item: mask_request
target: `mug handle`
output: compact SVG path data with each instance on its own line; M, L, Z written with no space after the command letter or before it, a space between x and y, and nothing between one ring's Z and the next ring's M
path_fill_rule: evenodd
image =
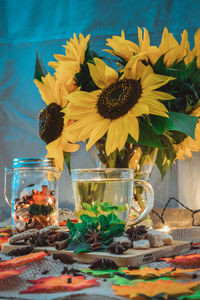
M5 168L4 172L5 170L4 179L4 194L5 200L10 207L12 206L7 196L7 183L6 179L8 174L12 173L12 170L11 170L7 168Z
M139 223L145 219L151 211L153 207L154 203L154 193L153 188L150 183L149 183L145 180L139 179L135 179L135 187L141 187L145 189L147 196L147 205L145 209L142 213L142 214L137 217L137 218L133 220L131 224L134 225L138 224Z

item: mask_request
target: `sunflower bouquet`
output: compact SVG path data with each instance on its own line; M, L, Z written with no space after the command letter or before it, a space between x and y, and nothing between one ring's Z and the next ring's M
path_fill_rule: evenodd
M107 167L134 167L135 163L138 167L138 156L141 165L152 159L152 154L156 152L155 161L163 177L169 168L176 159L182 159L186 156L192 157L192 151L200 151L200 135L198 119L200 114L200 29L196 33L194 37L195 45L191 51L187 31L183 31L180 44L166 28L163 30L160 46L151 46L148 30L138 28L138 44L125 38L124 30L120 36L113 36L107 39L106 46L110 49L104 49L105 55L100 56L90 48L90 36L74 35L65 45L65 54L54 54L56 61L48 63L54 70L54 74L47 73L39 57L36 61L35 82L46 105L39 115L39 137L46 142L47 157L54 157L58 168L62 170L64 159L69 166L71 152L78 150L80 141L86 142L86 151L96 146L100 161Z

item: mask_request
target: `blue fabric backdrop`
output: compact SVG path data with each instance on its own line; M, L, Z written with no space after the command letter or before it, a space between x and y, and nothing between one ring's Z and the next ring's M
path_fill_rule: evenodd
M36 87L33 82L36 53L38 49L41 58L48 71L53 72L51 68L47 66L48 62L53 60L53 53L64 53L62 46L74 33L91 34L91 47L98 52L104 47L106 38L114 34L120 34L124 28L127 38L137 42L137 26L146 27L150 33L152 43L159 43L164 26L167 26L177 39L180 40L180 35L185 27L188 31L191 44L193 44L193 35L200 25L199 20L200 0L142 0L138 1L130 0L68 0L0 0L0 62L1 66L0 81L0 99L1 103L0 110L0 212L0 221L10 215L10 209L4 201L3 190L3 170L5 166L11 167L13 157L45 156L45 145L38 136L38 115L44 104ZM60 181L60 207L73 207L71 192L71 180L66 170ZM88 154L84 150L83 144L81 150L72 156L72 167L89 167L93 164Z

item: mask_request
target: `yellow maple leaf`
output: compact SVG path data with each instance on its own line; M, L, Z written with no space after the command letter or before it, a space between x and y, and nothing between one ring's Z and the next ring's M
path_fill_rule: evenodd
M137 298L135 299L140 300L147 299L141 295L149 296L147 297L153 297L159 294L164 294L168 295L173 296L184 294L190 294L192 293L191 288L192 288L200 284L200 281L194 281L187 283L183 283L175 281L169 280L164 280L160 279L155 281L139 282L137 285L133 286L119 286L113 285L112 287L116 294L120 296L127 297L131 299Z
M126 269L122 270L122 272L124 272L128 275L139 277L159 277L163 276L178 277L182 276L187 277L192 277L194 273L195 272L199 270L200 270L200 268L192 269L185 269L169 267L167 268L162 268L158 269L146 267L141 267L143 268L130 270Z

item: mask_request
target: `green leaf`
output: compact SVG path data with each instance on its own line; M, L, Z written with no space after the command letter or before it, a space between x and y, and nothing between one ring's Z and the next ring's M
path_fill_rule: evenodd
M158 151L156 159L156 165L158 168L161 174L162 179L163 179L167 172L169 168L172 164L176 157L176 152L173 146L173 144L170 138L166 136L161 136L161 138L162 142L165 147L164 149L158 149Z
M80 210L76 213L78 218L80 218L81 215L86 215L86 214L91 217L95 217L96 215L97 214L91 211L86 210L82 209L84 210Z
M110 225L109 224L108 218L104 215L100 215L99 218L99 220L102 232L103 231L107 231L108 230Z
M92 205L89 204L85 202L83 203L82 204L83 208L84 208L89 211L93 212L94 210L92 206Z
M116 270L112 269L104 269L100 270L86 269L81 269L81 272L95 276L108 277L109 275L109 277L116 273ZM117 273L122 273L120 274L124 275L126 274L121 271L127 269L125 268L119 268L117 271Z
M121 223L122 221L118 218L116 214L112 213L110 213L109 215L108 213L107 219L108 217L108 221L110 225L115 224Z
M92 229L97 229L98 225L99 227L99 222L97 217L90 217L89 215L83 214L85 215L81 215L80 219L85 223L85 227Z
M75 232L76 232L75 223L72 223L70 219L67 219L67 226L70 232L70 236L74 236Z
M71 170L70 161L71 153L69 152L63 152L64 156L64 160L67 166L69 173L70 174L71 174Z
M154 72L158 74L166 74L167 70L167 69L164 63L164 58L165 54L163 54L156 62L153 67Z
M102 202L101 204L100 202L101 210L107 212L111 212L115 210L118 210L118 206L114 205L110 202Z
M129 134L127 141L128 143L132 143L136 145L150 146L151 147L158 148L162 148L163 147L161 143L160 142L159 135L153 130L152 126L150 126L148 122L147 123L144 119L140 119L142 120L139 120L139 128L140 132L139 133L139 138L137 143Z
M200 298L200 290L199 289L195 291L194 294L190 295L185 296L187 295L184 295L179 297L176 299L181 300L193 299L196 300L194 299L199 300Z
M151 120L153 129L156 133L161 135L170 130L174 130L179 131L193 138L195 138L195 130L198 119L198 117L176 112L169 112L169 118L166 118L158 116L151 116Z
M88 245L85 241L81 241L81 242L76 240L72 240L67 247L66 250L70 251L72 250L77 253L84 252L86 252L91 251L91 247L89 243Z
M110 242L112 242L111 238L119 236L121 236L125 230L125 224L121 223L119 224L115 224L112 226L110 226L110 229L104 232L102 232L102 239L104 243L107 243L110 239Z
M112 284L117 285L123 286L124 285L128 285L133 286L139 283L140 282L145 282L144 280L138 279L131 280L125 277L124 277L117 275L113 275L112 277L108 279L108 281L112 281Z
M45 77L47 74L47 72L40 58L39 57L38 52L37 50L36 56L35 71L34 78L40 81L42 81L41 78L41 77Z

